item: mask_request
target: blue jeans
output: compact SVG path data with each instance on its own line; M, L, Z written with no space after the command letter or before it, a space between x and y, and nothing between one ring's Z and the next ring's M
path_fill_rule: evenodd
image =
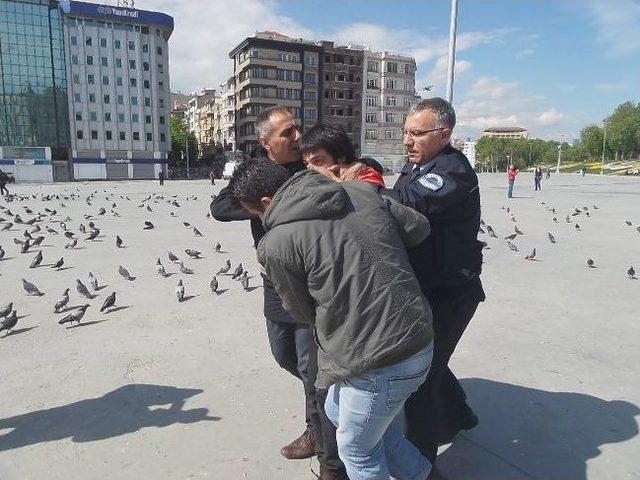
M508 184L508 198L512 198L513 194L514 181L509 181Z
M390 475L399 480L425 480L431 469L431 464L404 436L404 403L426 379L433 355L433 342L414 356L397 364L375 370L340 382L330 387L325 404L326 414L337 428L336 436L338 447L338 453L345 466L350 480L388 480Z

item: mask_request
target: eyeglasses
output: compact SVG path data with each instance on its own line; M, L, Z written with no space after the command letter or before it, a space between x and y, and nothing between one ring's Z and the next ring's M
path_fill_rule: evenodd
M417 131L415 130L411 131L404 129L402 131L404 137L408 136L412 138L422 137L423 136L431 132L444 130L446 128L442 127L438 127L440 128L435 128L427 130L421 131Z

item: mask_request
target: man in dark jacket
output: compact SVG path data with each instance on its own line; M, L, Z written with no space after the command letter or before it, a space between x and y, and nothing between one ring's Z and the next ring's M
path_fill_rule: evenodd
M7 188L6 189L6 185L10 180L10 178L4 171L0 170L0 195L3 195L8 196L9 192Z
M447 365L457 344L480 303L485 297L480 278L482 259L482 244L477 240L480 218L480 196L477 176L463 153L450 146L451 133L455 125L455 113L450 103L440 98L425 99L411 108L404 127L404 144L408 152L409 162L403 169L393 189L380 190L426 216L431 223L432 233L421 245L409 251L412 266L433 309L435 337L433 362L428 379L406 404L408 437L430 460L435 461L438 444L448 443L460 430L473 428L479 422L466 402L466 394Z
M309 348L314 343L308 324L301 321L284 310L281 300L268 276L263 273L264 312L271 351L276 361L281 367L302 380L305 390L305 402L306 428L301 436L280 450L285 458L298 459L309 458L317 453L320 464L320 479L325 480L345 480L344 466L338 457L335 442L335 429L321 411L313 384L317 367L315 355L310 356ZM251 156L267 156L271 161L284 167L290 176L304 169L298 145L301 135L294 117L283 107L271 107L258 116L256 126L260 145ZM212 217L219 221L250 220L255 247L264 235L264 229L259 218L243 209L234 199L230 187L224 187L213 201L211 207ZM328 442L321 442L326 435ZM320 397L321 403L324 397Z
M427 479L432 466L402 434L403 403L425 379L430 365L433 332L430 307L411 268L405 246L417 246L429 233L429 222L420 214L378 194L375 187L364 182L337 183L314 171L300 172L290 178L287 172L279 166L267 161L252 161L239 166L232 180L234 194L246 209L260 216L266 233L258 245L258 259L274 283L286 309L295 317L315 326L315 335L318 346L318 371L316 387L329 389L326 406L327 414L336 425L338 449L350 479L382 479L391 476L401 479Z

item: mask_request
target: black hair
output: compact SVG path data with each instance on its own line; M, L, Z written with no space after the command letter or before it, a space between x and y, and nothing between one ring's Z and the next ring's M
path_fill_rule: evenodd
M246 160L237 166L230 181L229 187L236 202L242 202L258 209L262 210L261 198L266 197L273 197L278 190L290 177L289 171L282 166L266 159L257 158Z
M336 162L349 164L356 161L355 150L353 144L344 129L339 126L318 124L304 133L298 145L302 154L316 152L320 149L324 149Z

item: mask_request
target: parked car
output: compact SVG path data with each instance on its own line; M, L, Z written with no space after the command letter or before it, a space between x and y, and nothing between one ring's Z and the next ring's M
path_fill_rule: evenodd
M222 175L223 179L227 180L230 179L233 174L238 163L238 162L234 161L230 161L225 164Z

